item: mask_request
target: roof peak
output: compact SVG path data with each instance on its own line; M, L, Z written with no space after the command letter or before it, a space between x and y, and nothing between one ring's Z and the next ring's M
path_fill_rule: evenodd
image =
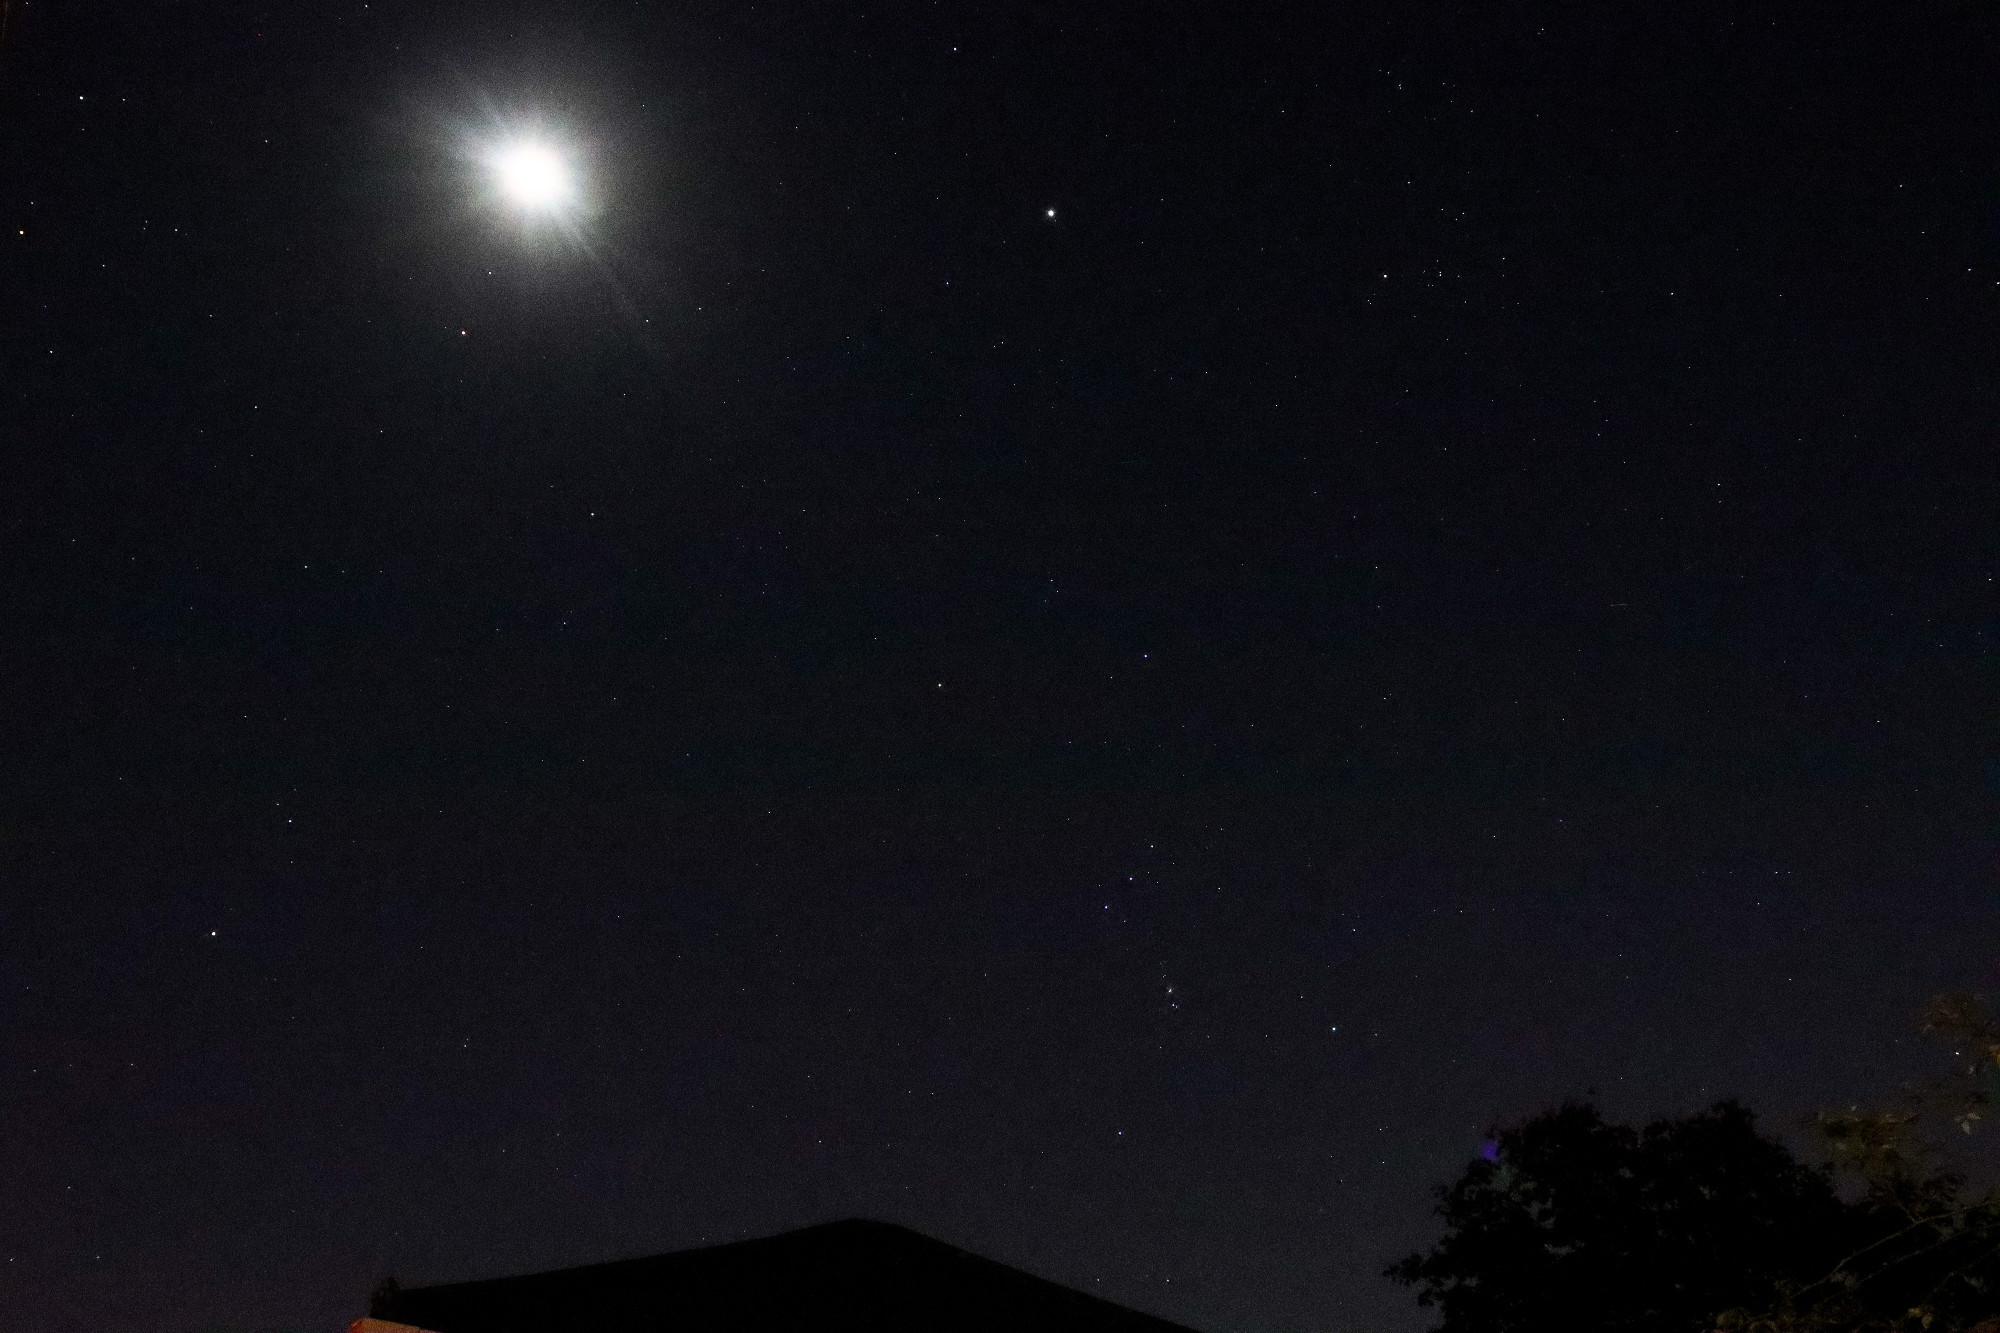
M1010 1333L1029 1328L1051 1333L1185 1333L1176 1326L966 1250L893 1221L848 1216L770 1235L663 1254L550 1271L428 1287L385 1289L372 1313L377 1318L442 1333L698 1333L702 1330L754 1327L776 1333L822 1333L826 1329L914 1333L948 1325L973 1333Z

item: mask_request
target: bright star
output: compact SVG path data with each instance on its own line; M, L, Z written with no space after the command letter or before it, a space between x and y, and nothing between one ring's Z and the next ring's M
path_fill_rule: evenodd
M575 192L571 173L560 155L544 144L525 142L507 147L494 155L492 164L502 191L519 206L538 211L555 211L572 201Z

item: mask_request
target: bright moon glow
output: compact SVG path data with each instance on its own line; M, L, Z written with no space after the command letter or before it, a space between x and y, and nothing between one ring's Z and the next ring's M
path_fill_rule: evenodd
M556 152L542 144L526 143L509 147L495 156L494 164L502 191L520 206L540 210L552 210L568 202L573 192L570 174L564 162Z

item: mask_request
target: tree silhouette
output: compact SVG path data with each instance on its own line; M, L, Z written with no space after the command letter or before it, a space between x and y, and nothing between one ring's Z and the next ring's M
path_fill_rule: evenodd
M1843 1256L1874 1240L1883 1228L1872 1210L1840 1200L1829 1171L1802 1164L1781 1144L1758 1133L1751 1112L1731 1101L1702 1113L1657 1121L1639 1129L1606 1123L1593 1105L1572 1103L1496 1133L1485 1154L1438 1195L1447 1235L1427 1253L1414 1254L1388 1269L1388 1276L1418 1288L1418 1301L1442 1312L1439 1333L1621 1333L1693 1333L1714 1328L1718 1311L1765 1307L1824 1274Z
M1876 1219L1878 1235L1849 1251L1813 1280L1781 1289L1776 1300L1730 1309L1718 1321L1725 1333L2000 1333L2000 1193L1970 1194L1964 1176L1939 1164L1965 1155L1964 1147L1993 1149L1991 1138L1969 1144L2000 1098L2000 1027L1977 996L1955 991L1931 999L1920 1025L1951 1050L1944 1075L1906 1085L1898 1102L1821 1113L1813 1122L1841 1170L1857 1177L1864 1192L1862 1207Z

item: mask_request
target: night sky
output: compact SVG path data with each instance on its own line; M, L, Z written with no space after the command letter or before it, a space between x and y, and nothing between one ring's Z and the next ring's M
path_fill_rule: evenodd
M0 66L0 1324L38 1333L337 1328L390 1271L408 1286L645 1254L859 1214L887 1219L1214 1333L1416 1333L1428 1318L1380 1269L1433 1234L1429 1190L1476 1154L1487 1125L1593 1091L1616 1117L1678 1113L1735 1094L1783 1129L1813 1105L1871 1097L1925 1068L1909 1017L1931 990L2000 981L1991 807L1997 553L1994 10L1983 3L1445 5L686 2L13 0ZM575 197L544 215L499 197L486 154L527 138L561 150Z

